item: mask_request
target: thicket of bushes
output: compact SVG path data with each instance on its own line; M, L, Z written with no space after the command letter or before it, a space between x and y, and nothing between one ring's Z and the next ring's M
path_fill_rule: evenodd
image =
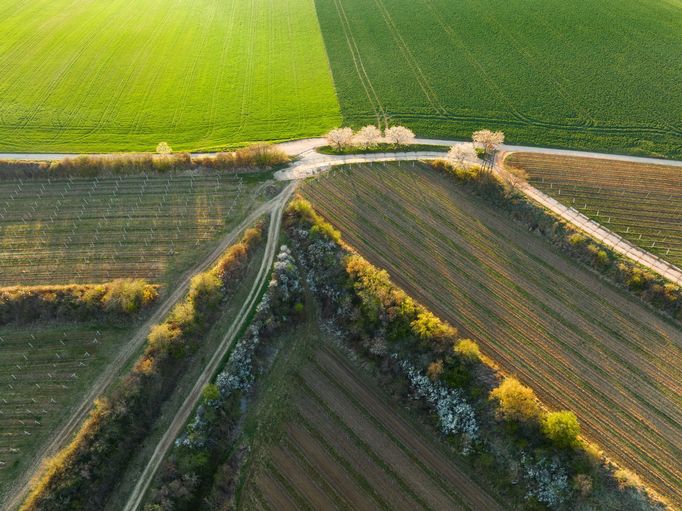
M257 308L257 312L249 328L232 352L225 366L213 383L205 387L200 404L161 468L144 511L176 511L200 509L225 509L230 498L230 484L224 479L234 475L235 471L229 468L234 464L228 457L238 433L237 424L245 412L244 403L257 376L260 354L269 339L284 325L302 311L303 290L296 266L288 248L283 245L275 263L271 281L267 291ZM222 474L214 482L215 474Z
M210 156L199 156L193 157L188 153L155 154L151 153L126 153L106 155L83 155L50 162L36 162L26 161L0 162L0 178L33 177L63 177L68 176L91 177L101 175L123 175L145 173L162 173L205 168L219 170L251 170L257 168L267 168L289 162L289 156L276 146L264 144L256 144L232 152L220 153Z
M341 242L337 232L318 215L306 201L297 198L287 210L286 227L310 288L319 298L325 315L333 320L341 338L348 340L354 351L373 361L375 367L394 382L405 397L405 403L414 403L411 397L418 397L425 411L436 419L440 432L469 459L472 467L515 507L534 509L618 508L623 509L657 509L658 505L647 498L640 488L623 485L614 475L616 469L580 439L578 421L570 411L549 412L539 402L531 389L499 371L493 362L483 356L474 340L460 338L456 328L442 321L391 283L387 273L374 267Z
M152 304L158 299L158 286L141 279L120 279L101 284L73 285L19 286L0 288L0 325L11 323L24 323L41 320L80 321L95 319L120 319L138 313Z
M250 256L262 239L264 223L257 227L246 231L241 242L231 247L213 268L193 278L185 299L174 307L163 323L155 325L149 333L144 351L130 372L110 395L98 399L93 410L73 441L52 459L47 464L20 510L98 510L104 507L108 497L129 461L157 418L162 404L168 398L185 368L218 314L220 302L237 288L238 278L244 274Z
M507 212L512 218L527 225L529 229L540 234L570 255L633 293L645 302L676 319L682 320L682 288L659 275L616 253L608 247L593 239L543 208L531 202L521 193L507 183L501 182L496 176L477 167L459 168L444 160L437 160L430 164L434 168L452 176L470 190Z

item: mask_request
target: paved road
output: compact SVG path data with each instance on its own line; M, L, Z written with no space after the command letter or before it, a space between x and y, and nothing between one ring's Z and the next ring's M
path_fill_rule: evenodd
M279 195L258 207L234 229L223 238L213 252L201 262L184 274L172 293L168 295L147 320L138 328L113 360L100 375L89 391L75 407L72 414L53 435L48 443L35 455L35 459L10 491L7 500L0 505L0 509L13 509L18 507L29 490L32 476L37 473L43 461L54 455L71 439L91 410L93 401L104 392L117 377L122 369L141 348L145 341L150 328L155 324L160 322L185 295L189 287L192 277L197 273L205 271L220 257L227 248L238 240L244 230L250 226L261 216L281 209L281 204L291 195L291 187L287 187Z
M293 180L276 199L272 209L266 248L259 271L250 291L239 312L187 397L176 414L172 422L158 443L150 459L139 477L136 485L124 508L124 511L134 511L139 507L152 480L165 455L188 420L195 407L198 403L205 385L211 381L225 355L234 342L252 309L256 306L259 293L268 278L277 250L283 210L288 200L296 187L297 182Z
M499 150L509 152L532 152L561 155L583 157L609 159L642 163L661 164L682 167L682 161L620 155L549 148L509 145L502 145ZM291 156L297 156L327 144L325 138L308 138L276 144ZM50 161L77 156L73 153L0 153L0 160ZM447 139L416 138L414 144L448 146L460 143L466 143L467 141ZM216 153L196 153L196 155L210 155Z
M661 275L672 282L682 286L682 270L666 261L633 244L572 208L568 208L554 199L528 184L523 184L520 190L530 198L548 209L566 221L576 226L620 254L629 258ZM354 163L365 163L389 161L425 160L443 158L444 154L435 152L418 152L384 153L349 155L322 155L310 149L300 154L298 161L288 168L277 172L275 178L281 180L296 180L305 178L329 169L333 166ZM661 164L682 167L682 161L657 160L657 159L553 149L545 149L503 145L498 153L495 164L496 171L501 174L505 172L502 163L505 157L514 152L532 152L548 154L627 161L651 164ZM429 139L418 139L414 142L425 145L452 145L465 142Z

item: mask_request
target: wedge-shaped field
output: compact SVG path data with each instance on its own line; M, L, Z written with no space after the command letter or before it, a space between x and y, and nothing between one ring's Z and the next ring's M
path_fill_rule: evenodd
M634 163L630 162L526 153L514 153L506 159L507 164L525 169L528 173L532 185L566 205L574 208L635 244L678 266L682 266L682 167Z
M373 378L361 371L321 333L314 321L309 320L305 328L299 328L290 341L299 345L278 356L255 416L249 420L258 422L260 428L244 480L237 507L241 509L274 509L283 510L306 509L406 510L421 509L456 510L494 510L502 508L454 462L448 448L430 435L432 431L399 411L400 405L386 396ZM295 357L285 353L292 349L301 351L301 344L308 344L306 355L294 363ZM281 410L283 402L287 410Z
M90 152L120 150L152 150L163 139L176 149L208 149L248 141L285 139L316 135L339 122L339 109L314 7L313 0L202 0L74 2L63 0L0 0L0 152Z
M224 174L209 174L126 176L115 177L43 179L0 181L0 286L102 282L118 278L142 277L156 281L168 278L189 265L224 231L237 225L246 215L256 197L254 190L262 183Z
M129 330L124 328L92 324L35 324L26 326L5 326L0 329L0 427L0 502L4 499L9 484L29 463L34 452L50 435L54 428L67 417L72 407L87 391L88 387L118 351L121 339Z
M355 124L374 122L406 123L421 134L468 138L472 131L486 127L505 130L509 141L534 145L553 145L682 156L682 91L679 78L682 74L682 11L679 2L662 2L655 0L577 0L569 2L562 0L463 0L315 0L344 119Z
M346 167L307 182L301 190L314 206L342 231L343 237L373 263L388 270L394 281L444 319L454 324L467 326L466 334L479 341L484 351L506 369L534 388L542 400L554 407L576 411L586 435L605 449L608 455L639 473L647 481L678 504L682 502L682 376L682 328L663 319L621 291L560 254L554 247L465 191L447 177L421 165Z

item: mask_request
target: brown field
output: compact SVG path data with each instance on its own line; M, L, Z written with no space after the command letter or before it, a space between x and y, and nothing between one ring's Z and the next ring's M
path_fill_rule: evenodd
M386 509L397 510L430 509L457 510L502 509L454 461L449 447L429 437L431 429L416 426L415 420L396 411L397 404L391 401L364 372L354 367L343 354L327 342L320 341L317 329L308 328L308 334L315 329L314 345L304 362L293 367L285 377L291 390L284 400L281 395L275 401L286 401L286 418L277 426L281 432L256 448L251 456L253 460L246 476L238 507L246 509L341 509L364 510Z
M528 153L514 153L507 158L506 163L523 168L529 173L529 183L567 206L574 208L635 244L678 266L682 266L682 168L670 166Z
M248 213L259 182L224 173L189 174L130 175L110 177L9 180L0 181L0 265L0 286L99 282L120 278L140 277L156 281L171 280L171 275L183 271L226 230L240 222Z
M307 182L301 190L315 207L342 231L344 239L374 264L387 269L396 283L444 319L460 327L463 333L477 339L485 353L535 389L541 399L553 407L573 409L578 415L586 436L603 447L608 455L632 469L655 488L678 504L682 503L682 373L682 331L679 324L661 318L633 298L572 261L549 244L463 190L450 179L424 166L378 165L339 169Z

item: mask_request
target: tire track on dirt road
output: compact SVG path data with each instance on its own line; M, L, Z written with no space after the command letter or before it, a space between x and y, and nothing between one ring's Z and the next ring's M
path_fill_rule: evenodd
M154 312L133 334L130 339L75 408L72 415L54 435L50 441L36 456L32 463L10 491L10 495L3 505L3 509L13 509L19 506L29 489L33 478L39 472L43 462L58 452L76 432L90 411L94 400L105 391L118 376L121 370L139 350L144 343L149 330L154 324L159 323L184 296L188 290L192 277L196 274L204 271L211 266L230 245L234 244L240 234L259 217L273 211L281 211L283 205L291 194L293 187L290 185L274 198L258 207L236 227L224 237L216 248L201 263L184 273L173 292L167 296Z
M194 386L158 444L151 458L140 476L136 485L123 511L133 511L139 507L152 480L166 453L186 423L199 400L203 389L217 371L225 355L234 342L246 320L250 311L256 306L259 294L268 277L276 254L283 211L284 207L296 187L296 182L291 182L276 198L269 202L271 209L271 218L265 252L255 281L244 303L223 339L197 380Z

